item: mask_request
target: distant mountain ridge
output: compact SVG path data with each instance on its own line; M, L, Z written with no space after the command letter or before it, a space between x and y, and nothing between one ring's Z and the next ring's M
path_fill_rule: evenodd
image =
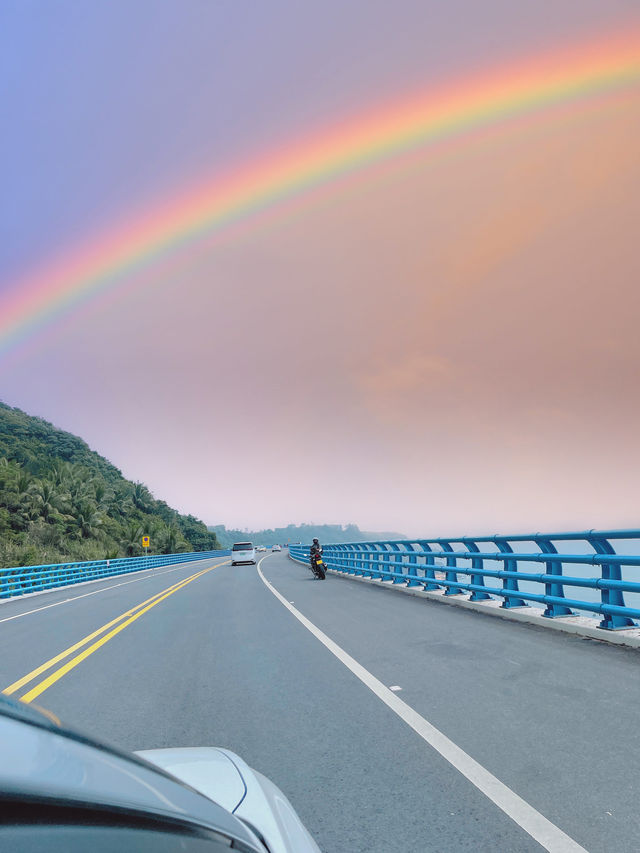
M334 524L317 525L313 524L304 524L296 525L292 524L285 527L255 531L247 531L228 529L223 525L209 526L208 531L215 533L223 547L228 547L235 542L250 541L257 545L287 544L289 542L301 542L308 545L315 536L319 539L321 543L342 543L402 539L408 538L403 534L396 532L377 532L361 531L357 525L353 524L344 525Z
M142 553L142 535L149 535L151 540L150 553L215 550L220 546L215 534L208 531L204 523L191 515L182 515L160 500L156 500L144 484L127 481L116 467L94 451L80 438L57 428L46 421L0 402L0 565L5 567L132 556Z

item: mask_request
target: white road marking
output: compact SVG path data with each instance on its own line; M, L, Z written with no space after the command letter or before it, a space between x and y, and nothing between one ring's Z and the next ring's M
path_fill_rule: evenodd
M0 619L0 623L9 621L47 609L100 593L101 592L132 583L141 581L176 571L180 568L184 568L187 564L181 564L180 566L160 572L151 569L142 571L150 571L154 574L149 574L142 578L137 578L127 581L122 582L87 593L69 598L47 605L11 616ZM59 590L49 590L48 592L60 591ZM7 603L12 599L6 599Z
M256 568L263 582L279 601L333 654L366 686L426 742L509 817L545 849L551 853L588 853L585 849L535 809L465 752L388 688L288 602L265 577L260 568L262 559Z
M394 686L390 686L389 689L394 692L397 692L402 690L403 689L399 686L395 685Z

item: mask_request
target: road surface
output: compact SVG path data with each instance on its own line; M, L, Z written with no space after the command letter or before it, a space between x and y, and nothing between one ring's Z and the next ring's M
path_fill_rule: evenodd
M120 577L0 604L1 686L52 711L67 723L128 750L181 746L217 745L232 749L283 789L325 853L408 851L538 851L545 849L530 832L531 814L553 829L549 849L633 853L639 849L640 652L503 621L332 576L322 583L284 553L267 554L260 566L230 566L226 557ZM380 682L383 694L400 698L416 716L418 726L445 736L462 757L458 770L371 688ZM515 818L499 808L468 770L477 766L515 799ZM74 649L44 670L39 668L69 649ZM364 682L345 662L362 667ZM290 604L289 610L264 580Z

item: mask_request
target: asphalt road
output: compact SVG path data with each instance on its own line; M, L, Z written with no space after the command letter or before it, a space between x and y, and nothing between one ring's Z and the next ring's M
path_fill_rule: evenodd
M227 557L108 580L0 604L0 685L3 690L130 609L147 602L57 664L20 685L12 694L18 698L42 690L33 700L68 723L127 749L214 745L231 748L285 791L324 853L408 851L540 851L542 847L429 745L316 638L266 587L254 566L230 567ZM508 622L361 584L331 575L322 583L284 553L270 555L261 563L264 576L295 608L385 685L402 688L395 694L546 818L591 853L636 853L640 836L638 708L640 704L639 652ZM78 664L60 675L60 666L71 659ZM79 661L76 656L95 645L91 654ZM166 589L166 598L148 600Z

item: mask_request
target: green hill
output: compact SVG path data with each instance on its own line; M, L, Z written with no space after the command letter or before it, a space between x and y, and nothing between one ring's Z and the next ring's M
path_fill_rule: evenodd
M342 543L405 539L406 535L395 532L375 532L361 531L357 525L351 524L347 525L329 524L320 525L316 524L307 524L295 525L291 524L286 527L256 531L246 531L227 529L224 525L212 526L207 528L216 535L223 547L228 547L235 542L250 541L257 545L270 546L274 544L283 544L299 542L306 544L310 543L314 537L318 537L321 543Z
M142 553L141 539L144 534L151 537L150 553L212 550L221 547L214 533L209 532L203 522L190 515L181 515L162 501L155 499L145 485L126 480L118 469L90 448L80 438L56 428L48 422L0 402L0 566L15 566L133 556Z

